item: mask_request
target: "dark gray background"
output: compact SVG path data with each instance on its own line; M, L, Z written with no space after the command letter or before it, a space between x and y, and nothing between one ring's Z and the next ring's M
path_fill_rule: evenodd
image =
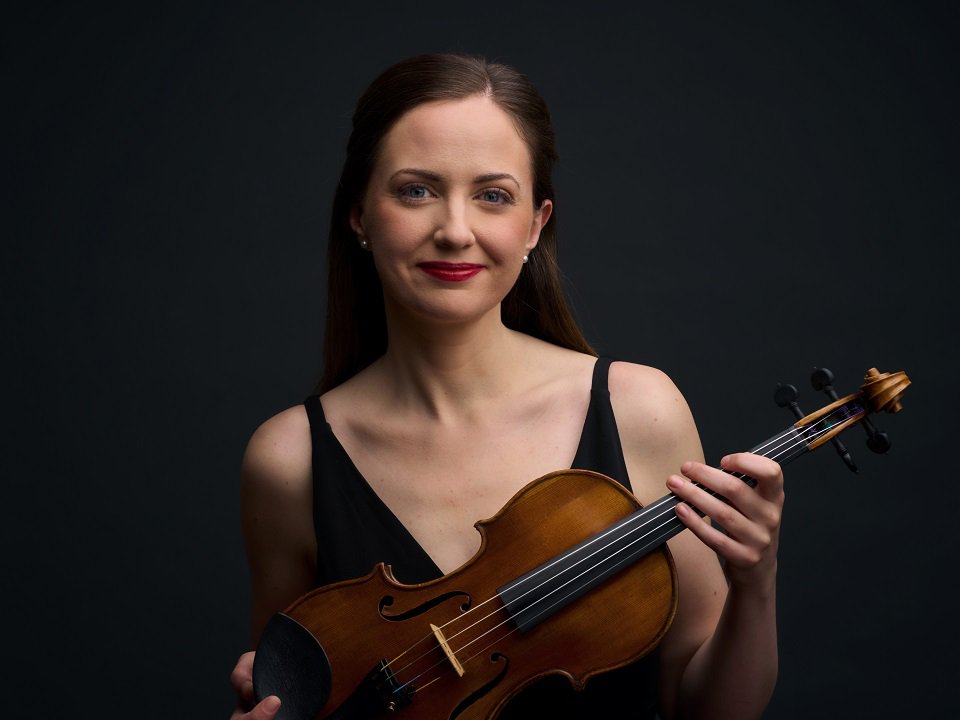
M781 675L767 718L938 716L952 706L957 671L953 541L958 493L954 461L957 197L957 12L946 2L666 3L435 3L255 4L195 3L38 3L3 22L5 235L2 269L6 408L3 433L4 703L16 717L63 717L77 708L101 717L227 717L232 703L227 674L247 642L248 588L238 520L237 477L243 446L259 422L304 398L317 377L322 326L325 228L354 100L377 71L405 55L438 49L480 52L516 65L533 79L553 108L562 157L556 178L561 255L576 312L597 349L671 373L695 412L709 461L752 445L792 422L771 400L777 381L798 385L805 410L826 402L807 385L813 366L832 368L841 394L857 389L867 368L906 371L914 382L900 415L875 418L895 443L887 457L869 454L858 428L844 436L862 470L853 476L829 448L789 467L780 574Z

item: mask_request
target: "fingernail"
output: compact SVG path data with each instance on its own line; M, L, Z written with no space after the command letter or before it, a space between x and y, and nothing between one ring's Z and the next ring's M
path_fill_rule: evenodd
M677 505L675 509L678 516L682 517L686 517L689 511L686 505L681 503Z
M667 485L672 489L677 489L681 487L683 483L681 479L674 475L668 476Z
M276 696L269 696L264 702L264 708L267 712L271 713L276 713L279 709L281 703L280 699Z

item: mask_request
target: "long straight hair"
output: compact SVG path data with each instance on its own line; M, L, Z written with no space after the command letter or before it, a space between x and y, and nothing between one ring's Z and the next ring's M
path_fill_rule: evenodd
M512 67L474 55L454 54L427 54L411 57L388 68L371 83L356 105L345 159L332 210L328 249L328 291L323 373L316 392L323 393L353 376L387 351L387 333L382 286L369 253L362 251L350 223L351 210L364 195L384 136L403 115L423 103L481 95L489 97L512 118L531 155L534 183L533 191L535 208L554 196L552 170L557 157L554 132L547 105L530 81ZM505 326L566 348L596 355L572 315L563 290L556 245L556 207L515 284L501 303L501 317Z

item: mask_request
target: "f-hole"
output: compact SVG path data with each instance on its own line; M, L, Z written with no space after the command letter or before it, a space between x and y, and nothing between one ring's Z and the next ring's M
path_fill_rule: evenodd
M465 612L470 608L471 599L468 593L456 591L452 591L438 596L429 600L402 613L390 613L389 609L394 603L394 597L389 595L382 597L378 606L380 616L389 621L401 621L416 617L441 604L453 598L462 597L463 601L459 604L461 611Z
M484 696L494 687L500 683L508 670L509 664L508 658L500 653L494 653L490 659L492 663L500 663L501 667L500 672L494 677L465 698L455 707L449 717L452 720L458 717L472 705Z

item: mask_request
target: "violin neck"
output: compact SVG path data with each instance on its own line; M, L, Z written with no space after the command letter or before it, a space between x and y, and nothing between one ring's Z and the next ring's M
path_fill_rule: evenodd
M611 526L498 589L498 594L519 629L526 631L532 628L621 570L635 563L686 528L673 511L680 500L671 493L620 520ZM809 429L792 427L757 445L750 452L773 459L783 465L808 452ZM733 474L752 486L757 483L751 477Z

